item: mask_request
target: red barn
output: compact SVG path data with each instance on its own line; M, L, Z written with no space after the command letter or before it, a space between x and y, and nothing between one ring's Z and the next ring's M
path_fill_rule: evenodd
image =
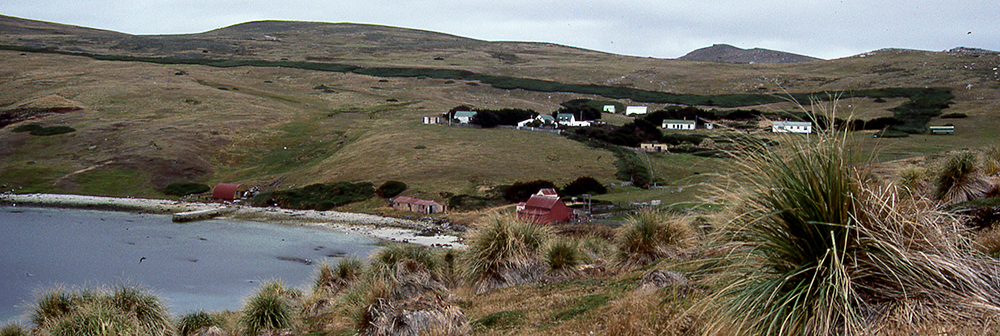
M568 207L561 201L557 195L540 192L531 196L527 202L518 205L518 216L520 220L533 221L541 223L567 222L574 217L574 211Z

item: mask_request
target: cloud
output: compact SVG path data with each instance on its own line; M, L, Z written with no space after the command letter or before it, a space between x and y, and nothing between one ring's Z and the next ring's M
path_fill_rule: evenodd
M177 0L109 0L105 1L57 0L39 2L32 0L9 0L2 10L3 14L137 34L162 34L195 33L254 20L284 20L369 23L427 30L492 41L524 41L547 42L627 55L675 58L695 49L718 43L725 43L744 48L760 47L825 58L837 58L888 47L939 50L962 46L1000 50L1000 33L995 27L994 18L1000 7L996 0L914 0L903 2L892 0L798 0L751 1L737 0L700 1L691 0L585 1L550 0L532 1L513 0L477 1L440 0L436 1L351 1Z

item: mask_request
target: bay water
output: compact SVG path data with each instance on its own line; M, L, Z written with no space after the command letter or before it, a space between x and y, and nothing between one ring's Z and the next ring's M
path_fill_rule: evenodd
M281 281L285 286L307 289L312 282L316 267L323 261L334 263L340 258L350 256L364 260L379 247L377 239L360 234L349 233L321 227L288 225L220 219L179 224L171 221L172 216L103 211L0 206L0 323L19 320L27 323L31 305L44 291L60 288L70 291L82 289L111 288L123 285L138 286L160 297L175 317L197 311L239 310L246 299L266 281Z

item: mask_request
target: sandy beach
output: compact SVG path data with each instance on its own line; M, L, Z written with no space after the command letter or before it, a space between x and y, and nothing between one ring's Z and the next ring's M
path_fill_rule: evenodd
M464 246L456 235L452 234L418 235L423 231L449 231L433 223L408 220L374 215L333 211L293 210L270 207L253 207L242 205L235 205L154 199L130 198L56 194L16 194L9 193L0 195L0 205L67 208L134 212L138 213L171 214L229 207L231 211L217 218L225 218L272 223L284 225L311 225L327 227L338 230L362 234L389 241L404 242L428 246L453 248Z

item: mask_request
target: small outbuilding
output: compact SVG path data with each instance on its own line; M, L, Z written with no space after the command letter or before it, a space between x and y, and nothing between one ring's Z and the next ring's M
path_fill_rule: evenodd
M226 200L230 201L241 198L242 185L238 184L221 183L216 185L214 189L213 188L212 198L218 200Z
M930 134L935 135L954 135L955 130L955 126L949 125L945 126L929 126L929 130Z
M639 114L643 114L643 115L648 113L648 108L645 106L627 106L625 111L625 115Z
M407 211L424 214L444 213L446 210L445 206L433 200L426 200L404 196L399 196L392 199L392 207L396 210L403 211Z
M668 144L652 143L640 143L640 149L645 152L650 153L669 153Z
M603 112L605 112L613 114L617 112L617 109L615 105L604 105L603 108Z
M440 116L424 116L423 119L423 124L440 124L444 122L444 118Z

